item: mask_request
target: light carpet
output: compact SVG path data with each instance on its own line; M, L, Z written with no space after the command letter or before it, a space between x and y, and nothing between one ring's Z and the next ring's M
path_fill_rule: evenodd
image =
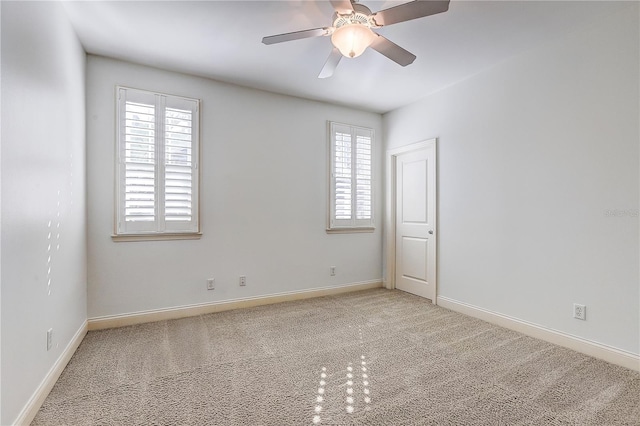
M428 301L402 292L377 289L365 291L88 333L31 424L38 425L382 425L640 425L640 374L503 328L432 305Z

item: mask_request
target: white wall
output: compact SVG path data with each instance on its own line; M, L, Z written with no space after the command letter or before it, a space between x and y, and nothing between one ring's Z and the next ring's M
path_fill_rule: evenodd
M95 56L88 56L87 78L88 246L88 308L89 318L315 288L381 279L381 193L375 201L378 230L369 234L329 235L325 233L327 209L327 162L326 121L331 120L369 127L381 135L381 115L243 88L214 81ZM199 241L113 242L114 180L114 88L117 84L201 99L201 223L203 235ZM206 291L207 277L216 277L216 290ZM247 286L242 288L238 284L239 275L247 275ZM329 276L329 266L337 267L336 277ZM376 154L380 155L380 143L377 137Z
M639 60L638 3L632 3L624 14L608 17L581 32L513 58L419 102L386 114L383 119L387 149L434 137L439 137L439 295L638 354L640 327L638 210L639 204ZM573 302L587 305L587 322L572 319ZM606 216L606 210L621 210L620 217Z
M1 304L2 368L2 415L0 423L5 425L13 422L67 345L86 320L86 233L85 210L85 55L59 3L11 2L2 1L1 5L2 53L2 127L1 190L2 206L1 265L2 300ZM50 351L46 351L46 330L54 329L54 345Z

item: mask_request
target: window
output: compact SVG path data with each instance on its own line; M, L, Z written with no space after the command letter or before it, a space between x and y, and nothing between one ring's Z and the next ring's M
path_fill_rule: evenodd
M370 129L329 122L330 144L330 207L328 232L344 232L373 231L374 226L373 217L372 156L373 130Z
M198 208L199 100L197 100L128 88L117 87L117 199L116 236L173 236L177 238L199 233Z

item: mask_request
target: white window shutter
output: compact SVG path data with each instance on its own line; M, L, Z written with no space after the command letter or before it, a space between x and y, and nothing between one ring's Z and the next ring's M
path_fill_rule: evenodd
M118 87L118 201L116 234L141 234L198 232L198 151L199 101L128 88Z
M192 214L192 143L192 111L172 108L166 108L165 141L165 221L190 221Z
M373 146L373 130L331 122L329 126L330 140L330 188L329 229L373 228L373 217L372 152Z
M355 200L355 215L356 225L365 226L372 226L372 143L371 130L355 128L354 131L356 142L354 172L354 177L356 189Z
M351 134L336 130L335 134L334 165L333 169L335 190L335 209L334 214L336 219L343 220L352 220L352 196L354 187L352 176L353 145L352 143Z

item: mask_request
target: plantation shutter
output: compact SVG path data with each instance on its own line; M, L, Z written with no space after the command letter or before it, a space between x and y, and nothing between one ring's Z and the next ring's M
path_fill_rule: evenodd
M197 111L197 101L180 98L167 98L165 107L164 146L164 219L166 228L176 230L194 230L194 223L197 223L197 196L198 192L197 183L197 137L196 133Z
M354 131L356 140L355 159L355 167L354 174L356 190L355 200L356 204L355 209L356 221L366 221L365 224L370 224L372 217L372 182L371 178L372 158L372 144L371 131L367 129L362 129L356 128Z
M331 168L329 229L368 228L373 228L373 220L372 155L373 130L331 122L329 127L330 133L330 158Z
M352 156L353 152L352 147L351 133L344 130L350 130L343 128L336 128L334 138L335 136L334 169L333 167L335 191L334 197L335 201L334 215L337 220L352 220L352 193L353 189L352 170Z
M198 110L199 102L195 100L128 88L118 87L118 211L116 227L116 234L144 234L198 232Z

